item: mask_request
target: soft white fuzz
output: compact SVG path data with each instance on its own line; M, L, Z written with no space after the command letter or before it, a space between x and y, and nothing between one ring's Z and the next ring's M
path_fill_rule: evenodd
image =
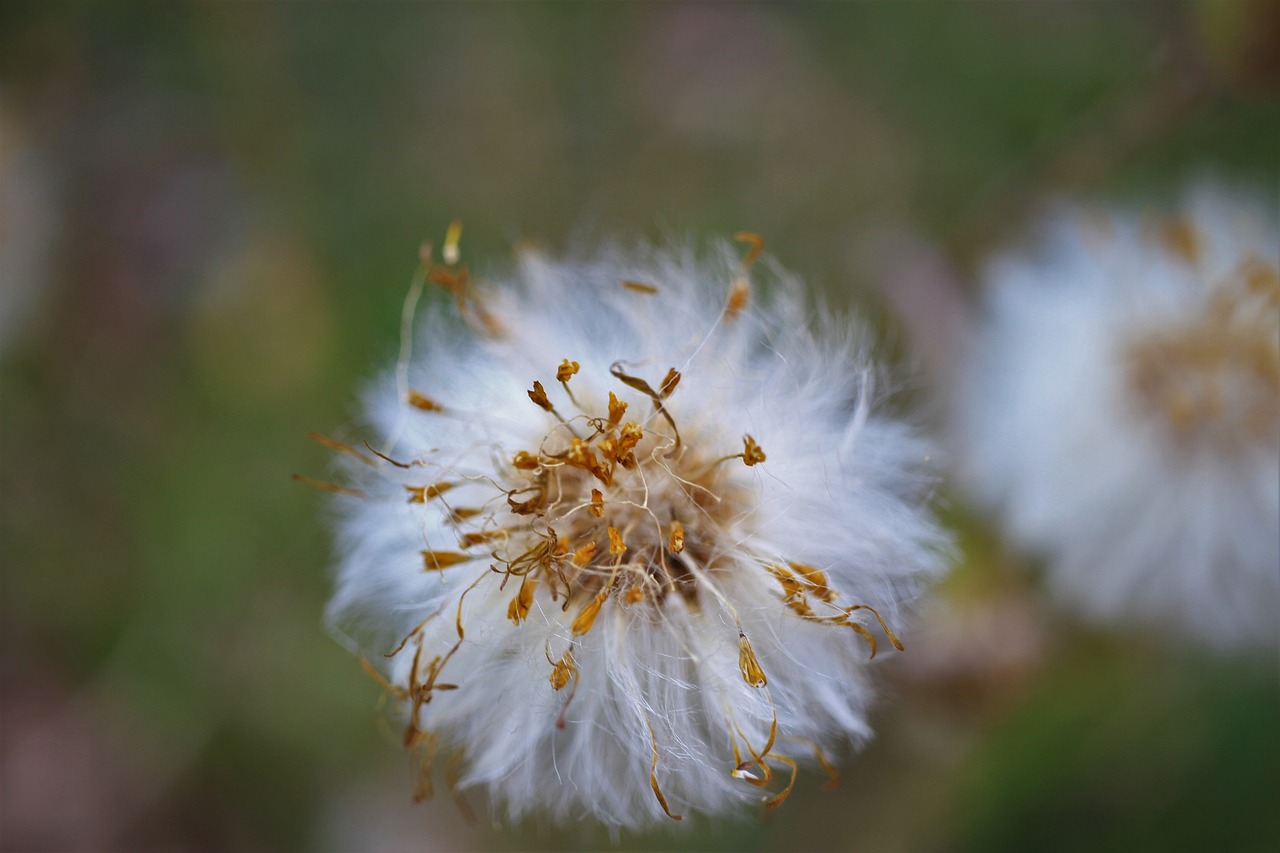
M845 318L806 310L797 282L764 262L747 272L759 243L743 262L727 244L707 260L690 251L612 251L581 261L557 262L526 252L510 282L477 284L456 264L429 266L428 276L455 296L453 307L430 311L418 330L413 357L371 389L369 450L336 444L347 471L337 530L342 555L331 620L381 674L410 716L405 742L426 760L420 785L429 788L433 756L455 790L484 789L500 814L638 827L690 813L722 813L749 803L779 803L790 790L795 762L813 762L867 736L868 660L874 638L887 648L907 602L942 568L947 542L927 509L929 449L910 427L881 415L862 336Z
M1275 641L1280 620L1280 235L1274 213L1260 204L1203 186L1190 193L1177 216L1068 211L1051 222L1037 251L1003 257L990 269L988 316L965 405L969 481L1001 514L1011 536L1047 557L1050 586L1067 602L1094 617L1125 624L1143 621L1165 631L1220 645Z

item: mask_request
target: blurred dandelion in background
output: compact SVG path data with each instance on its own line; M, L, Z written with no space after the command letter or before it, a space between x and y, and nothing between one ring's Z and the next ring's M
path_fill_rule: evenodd
M1050 221L1036 250L1002 256L989 268L988 310L965 403L968 480L986 503L997 508L1010 536L1047 559L1048 583L1064 603L1117 625L1144 623L1169 633L1222 645L1261 644L1273 647L1280 630L1280 278L1280 222L1270 200L1202 182L1189 191L1180 207L1169 213L1069 210Z
M454 295L455 314L433 308L396 367L366 398L373 433L362 448L320 437L344 462L342 484L314 483L338 493L340 572L330 616L407 713L405 743L422 763L417 795L430 793L434 757L449 757L445 775L454 791L482 787L511 820L534 815L636 827L693 813L723 813L753 802L776 807L792 792L799 761L823 767L836 782L835 754L869 735L865 712L873 693L867 660L898 637L909 603L944 566L948 542L929 512L931 450L912 427L883 413L886 396L861 327L838 314L810 313L798 281L759 256L761 239L744 233L745 258L723 244L705 258L688 249L609 250L580 260L556 261L526 250L512 282L478 284L458 261L455 226L444 246L444 264L425 259L423 275Z

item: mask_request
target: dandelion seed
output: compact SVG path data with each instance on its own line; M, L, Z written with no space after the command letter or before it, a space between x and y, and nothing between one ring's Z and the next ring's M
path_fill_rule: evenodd
M1118 213L1064 216L1050 226L1040 254L1007 256L991 267L989 312L964 413L969 479L979 497L998 511L1011 537L1048 558L1050 586L1062 602L1096 619L1124 626L1144 623L1166 632L1225 646L1264 643L1275 648L1280 602L1280 227L1274 209L1201 185L1175 215Z
M429 791L432 760L439 754L452 790L485 792L495 809L515 819L533 813L633 827L749 806L776 807L791 793L799 758L829 768L824 751L855 744L868 734L864 711L872 697L867 659L880 627L898 626L908 603L943 566L947 543L925 506L933 478L921 463L929 449L905 426L871 410L882 396L847 320L810 318L796 283L760 256L760 239L745 234L746 258L726 244L712 261L662 250L558 263L527 252L513 283L497 287L467 277L460 266L429 267L427 277L451 290L453 309L428 314L409 366L374 389L368 407L382 454L366 462L335 446L346 477L339 489L341 566L329 618L370 661L380 662L378 677L407 716L406 744L420 759L419 794ZM747 308L747 274L772 278L752 301L752 322L728 322ZM449 412L416 392L402 396L410 378L447 400ZM447 332L460 321L472 332L469 342ZM861 622L865 610L886 620Z

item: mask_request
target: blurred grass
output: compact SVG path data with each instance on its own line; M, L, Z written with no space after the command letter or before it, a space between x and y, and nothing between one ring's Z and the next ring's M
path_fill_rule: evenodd
M6 174L38 164L58 213L56 240L30 288L36 308L0 346L0 542L4 556L4 798L29 810L2 838L9 848L291 849L390 844L511 848L597 845L600 836L539 829L504 833L468 830L443 811L397 810L409 792L400 756L376 723L376 690L320 625L329 559L320 500L287 479L292 471L323 472L326 454L302 436L353 419L355 389L395 351L401 302L419 243L460 217L468 261L498 270L519 238L559 247L606 237L764 233L771 252L839 304L861 306L900 342L875 270L858 255L886 228L904 229L947 254L962 283L985 252L1016 235L1046 192L1165 194L1205 167L1275 190L1280 119L1275 85L1233 60L1251 31L1215 4L828 3L807 5L623 4L102 4L13 2L0 9L0 102ZM1029 682L1000 673L958 683L958 692L1006 691L998 712L973 715L905 680L876 715L880 740L847 768L843 791L821 795L808 777L780 813L687 836L628 839L631 849L1100 849L1266 848L1280 833L1263 804L1276 796L1276 672L1228 667L1155 647L1055 644ZM1030 597L1030 584L989 574L973 556L954 588L981 597L985 585ZM23 759L69 708L80 741ZM953 514L965 542L990 541L978 518ZM352 806L389 799L386 814ZM1237 13L1266 23L1265 6Z

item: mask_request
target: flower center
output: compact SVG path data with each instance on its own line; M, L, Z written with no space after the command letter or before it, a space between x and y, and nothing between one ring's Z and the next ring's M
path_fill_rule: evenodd
M612 597L624 606L660 606L670 593L679 593L688 605L698 606L700 573L719 571L730 542L726 530L751 510L750 490L735 482L728 469L734 459L749 466L764 461L765 454L750 436L744 437L742 452L709 456L681 435L665 403L682 379L678 371L671 369L657 389L613 365L613 376L648 397L653 407L628 418L629 405L610 392L606 406L595 407L575 396L568 383L578 371L578 363L565 361L557 374L565 397L578 413L565 418L538 381L528 393L531 401L558 421L536 446L517 451L492 480L497 496L486 511L451 507L450 520L466 553L423 551L426 568L443 568L463 560L490 559L494 571L506 576L503 584L515 583L507 615L517 625L527 617L538 591L567 611L576 609L570 632L576 637L589 632L602 605Z
M1273 266L1255 258L1246 261L1214 294L1203 317L1178 327L1161 329L1133 342L1128 349L1128 383L1139 412L1160 423L1169 439L1180 448L1236 453L1260 445L1272 444L1280 427L1280 337L1276 336L1280 313L1280 275Z

